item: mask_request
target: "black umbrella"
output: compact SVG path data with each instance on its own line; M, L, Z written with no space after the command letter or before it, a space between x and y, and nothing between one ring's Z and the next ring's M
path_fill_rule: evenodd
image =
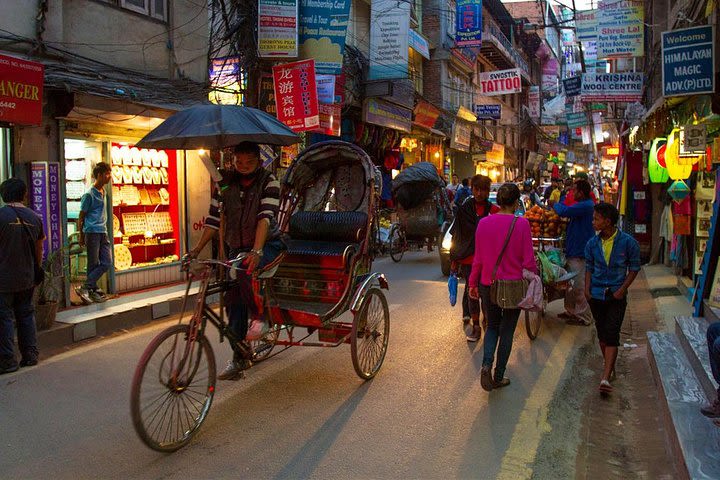
M300 138L296 133L272 116L258 109L233 105L197 105L174 114L168 118L144 137L136 146L140 148L173 149L220 149L234 146L242 142L273 145L291 145L299 142Z

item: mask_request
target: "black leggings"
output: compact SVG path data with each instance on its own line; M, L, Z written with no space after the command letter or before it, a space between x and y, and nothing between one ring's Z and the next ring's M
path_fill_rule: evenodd
M611 296L605 300L591 299L589 303L595 321L599 341L605 345L615 347L619 346L620 334L621 326L623 322L627 304L627 300L625 297L619 301Z

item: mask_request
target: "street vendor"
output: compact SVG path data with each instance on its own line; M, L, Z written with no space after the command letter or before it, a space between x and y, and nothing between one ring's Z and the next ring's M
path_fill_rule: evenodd
M570 219L566 232L565 249L567 260L567 268L569 272L577 272L574 287L567 290L565 298L565 311L558 316L565 319L568 324L588 326L592 324L593 319L588 302L584 295L585 287L585 247L587 243L595 234L592 224L594 203L591 197L591 188L588 180L577 180L574 186L574 202L570 207L565 203L565 195L561 196L560 202L554 204L553 208L559 216Z
M255 310L250 279L253 272L274 260L284 248L276 221L279 205L280 184L275 177L261 166L258 144L243 142L233 149L233 170L221 170L222 178L213 195L201 239L188 254L194 258L217 233L220 229L221 222L220 203L223 205L224 224L223 241L229 259L235 258L242 253L246 254L242 264L245 269L238 271L239 285L226 294L226 304L231 332L239 339L252 340L259 336L263 323ZM224 380L235 380L240 378L241 372L251 366L250 359L237 352L251 350L244 342L217 378ZM253 318L252 335L248 335L248 316Z

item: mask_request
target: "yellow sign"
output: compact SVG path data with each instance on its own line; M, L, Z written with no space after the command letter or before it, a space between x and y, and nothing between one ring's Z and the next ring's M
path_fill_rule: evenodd
M486 161L499 165L504 165L504 145L496 143L493 143L492 149L486 153Z

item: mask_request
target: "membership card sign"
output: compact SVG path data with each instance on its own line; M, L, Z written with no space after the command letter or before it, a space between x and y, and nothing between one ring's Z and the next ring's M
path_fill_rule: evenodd
M273 66L273 76L277 116L279 120L296 132L316 129L319 125L319 107L317 95L317 89L313 59Z
M599 3L598 13L597 42L598 58L603 59L607 58L636 57L643 56L644 36L644 11L643 0L604 0Z
M663 95L667 97L672 96L701 94L714 92L714 30L712 26L696 27L662 32Z
M298 56L298 30L297 26L298 8L297 0L258 0L258 49L260 57L283 58L293 58Z
M520 71L518 68L506 70L478 73L478 81L480 85L480 90L479 94L483 96L492 96L518 93L522 92Z

